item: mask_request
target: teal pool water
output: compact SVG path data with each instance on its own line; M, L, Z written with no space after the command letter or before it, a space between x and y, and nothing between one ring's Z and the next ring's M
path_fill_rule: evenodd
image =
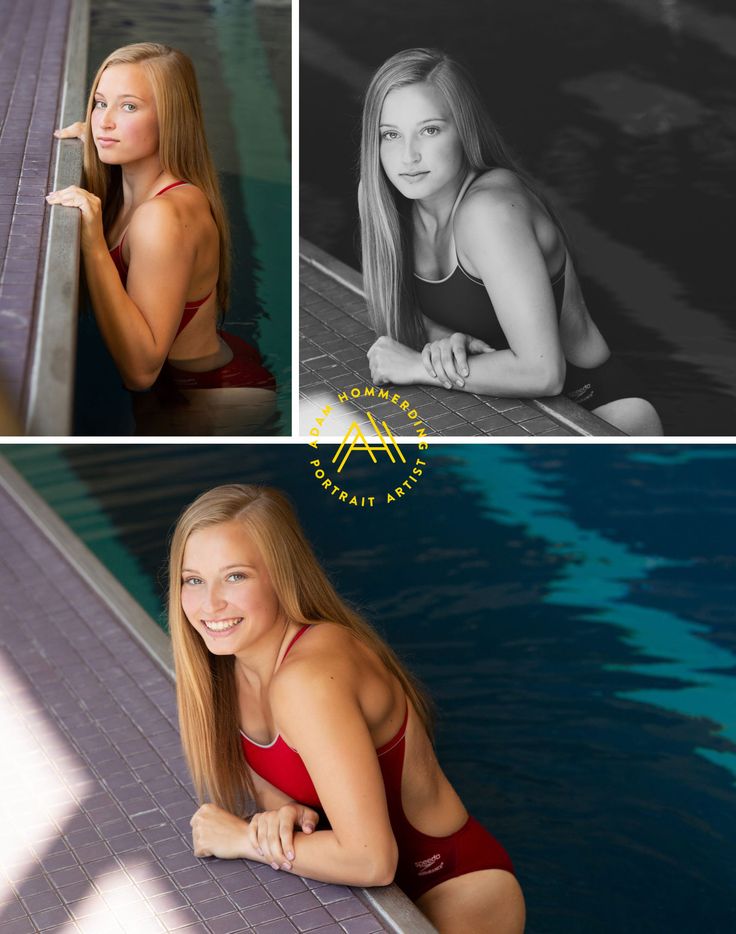
M3 452L154 614L159 615L167 535L181 507L208 486L233 480L270 483L288 491L316 549L340 591L362 609L430 689L439 710L439 758L469 808L506 844L514 859L528 900L530 932L580 932L729 932L736 929L736 720L736 555L732 541L736 508L736 450L726 446L432 446L427 473L396 510L351 509L320 493L308 468L306 449L292 445L30 446L6 446ZM381 467L357 467L365 476Z

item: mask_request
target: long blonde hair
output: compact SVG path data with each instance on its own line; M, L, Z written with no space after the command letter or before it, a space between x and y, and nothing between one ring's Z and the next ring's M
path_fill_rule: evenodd
M232 813L242 814L255 795L240 744L234 656L211 655L200 636L188 622L181 606L181 572L186 542L193 532L232 520L241 522L263 559L282 611L288 620L304 625L326 620L343 626L372 650L398 680L431 736L431 709L427 698L387 645L365 621L339 597L316 558L286 497L278 491L267 487L234 484L217 487L199 496L180 516L172 536L169 567L169 622L176 672L177 697L182 744L199 800L210 800Z
M396 53L379 68L371 80L364 99L360 161L359 207L361 226L362 265L365 289L374 327L378 335L385 334L415 349L420 349L427 339L425 329L414 293L410 201L402 196L387 178L380 161L380 119L386 96L392 90L423 82L431 83L443 96L454 120L463 149L466 171L483 172L497 166L512 170L540 200L556 222L555 216L540 194L531 178L511 155L485 108L472 79L463 67L444 53L435 49L415 48Z
M223 312L227 309L230 289L230 232L217 175L207 144L196 75L192 62L183 52L158 43L143 42L122 47L110 53L101 64L93 81L86 110L86 126L90 127L96 92L102 74L110 65L137 64L143 68L152 86L159 127L159 157L163 171L197 186L206 195L219 235L219 269L217 287L218 305ZM103 225L106 229L113 223L123 204L122 177L120 166L109 166L100 161L91 133L87 132L84 146L84 172L86 187L102 200Z

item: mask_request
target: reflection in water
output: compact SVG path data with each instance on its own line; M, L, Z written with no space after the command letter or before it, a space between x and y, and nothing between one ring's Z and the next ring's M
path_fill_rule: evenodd
M659 569L687 567L687 562L669 560L612 540L595 529L581 529L566 511L562 492L549 482L551 478L530 468L518 449L502 449L494 465L494 487L487 485L487 462L482 450L473 445L462 458L461 472L479 485L480 492L495 520L524 525L529 532L569 558L544 596L545 603L586 609L585 617L596 624L618 626L625 641L635 649L637 662L625 665L627 670L650 676L656 682L651 686L620 694L690 716L712 719L736 749L736 705L731 703L734 691L733 669L736 659L733 653L709 641L710 628L666 610L640 605L631 595ZM736 463L736 452L728 450L728 460ZM656 686L658 678L665 684ZM728 756L722 763L728 767Z
M732 894L736 819L733 701L735 644L732 528L736 512L735 453L727 448L674 449L657 446L434 446L427 454L428 472L396 510L358 510L322 496L307 466L309 449L289 445L209 446L6 447L5 452L121 577L135 591L161 588L166 538L180 508L205 487L232 480L270 483L286 489L338 589L367 613L429 687L439 707L438 752L446 770L470 808L511 849L531 910L529 930L553 934L643 932L730 932L736 923ZM356 485L382 469L350 463ZM122 547L129 565L118 565Z

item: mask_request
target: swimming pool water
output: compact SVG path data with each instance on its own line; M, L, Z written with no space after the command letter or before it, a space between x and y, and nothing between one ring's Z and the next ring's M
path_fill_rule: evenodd
M91 4L89 63L90 81L100 62L113 49L132 42L159 41L184 50L194 61L201 93L209 143L220 178L231 225L233 248L233 273L231 304L225 323L228 330L256 344L277 381L279 419L268 433L289 435L291 427L291 180L290 157L290 6L260 5L249 0L219 0L213 3L148 3L143 0L112 0L105 4ZM113 366L89 319L82 322L80 379L77 389L77 434L115 434L106 425L106 408L120 414L120 433L124 433L128 402ZM106 386L102 409L94 397L100 381Z
M352 510L323 494L307 467L305 449L292 446L7 446L2 450L154 613L161 588L166 536L180 508L202 489L222 481L268 482L288 490L310 537L339 590L364 610L429 688L438 706L438 750L441 761L467 805L509 847L528 899L530 932L731 932L736 921L733 897L736 859L736 642L733 532L736 509L736 451L725 446L685 448L644 446L432 446L427 473L396 510Z

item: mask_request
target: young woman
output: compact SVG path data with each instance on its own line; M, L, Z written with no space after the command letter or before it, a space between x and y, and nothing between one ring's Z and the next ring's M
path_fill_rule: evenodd
M439 766L431 743L427 702L409 675L372 629L338 597L312 552L286 499L274 489L230 484L201 495L180 517L171 544L169 616L175 662L182 743L202 806L192 818L194 855L250 859L327 882L372 886L397 882L442 932L517 934L524 929L524 902L509 858L502 846L469 816ZM256 802L258 813L245 817L249 800Z
M257 349L218 328L218 317L228 306L230 278L230 242L226 215L205 136L196 78L191 61L180 51L156 43L142 43L117 49L104 60L93 82L85 121L56 132L59 138L83 138L85 188L73 186L46 196L49 203L79 208L82 216L81 247L90 297L99 328L127 388L138 392L134 400L141 433L208 434L246 433L265 422L275 409L274 379L262 364Z
M531 181L510 156L490 120L467 73L448 56L435 50L411 49L396 54L377 71L367 91L363 114L359 199L365 287L378 337L368 354L375 383L421 383L501 396L548 396L561 392L632 436L662 434L657 412L644 398L632 374L612 353L586 308L562 229Z

